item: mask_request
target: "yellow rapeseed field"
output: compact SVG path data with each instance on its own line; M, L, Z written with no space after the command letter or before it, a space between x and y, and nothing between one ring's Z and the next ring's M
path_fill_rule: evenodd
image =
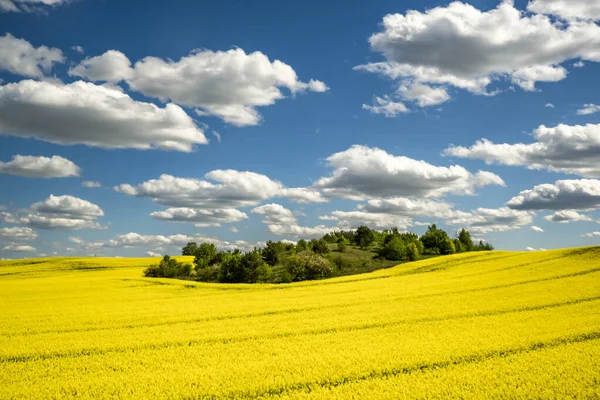
M327 280L281 285L224 285L142 277L142 270L157 259L58 258L0 262L0 399L108 398L123 399L168 398L273 398L308 399L363 398L367 399L438 398L490 399L495 398L600 398L600 247L527 253L503 252L471 253L425 260L367 274Z

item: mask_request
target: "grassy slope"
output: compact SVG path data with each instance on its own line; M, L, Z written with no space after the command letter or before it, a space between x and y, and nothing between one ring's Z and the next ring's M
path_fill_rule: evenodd
M600 392L600 248L525 253L489 252L440 257L360 275L286 285L223 285L141 277L141 270L154 259L55 259L0 262L0 398L105 397L127 398L250 397L309 398L484 398L519 397L554 398L564 397L599 398Z

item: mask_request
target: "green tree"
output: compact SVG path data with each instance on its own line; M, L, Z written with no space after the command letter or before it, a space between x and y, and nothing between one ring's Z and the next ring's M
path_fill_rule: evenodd
M215 245L211 243L201 243L196 250L194 254L195 255L194 264L196 265L196 269L200 269L214 264L218 262L218 256L219 252Z
M375 240L375 234L371 229L366 226L359 226L356 231L355 240L356 245L358 245L361 249L365 249L369 247Z
M198 247L196 242L188 242L186 246L182 248L182 255L185 256L194 256L198 248Z
M404 259L406 255L406 247L404 243L400 237L396 235L392 235L391 241L390 239L387 244L384 245L383 251L383 255L386 259L394 261L399 261Z
M414 261L418 260L420 255L419 253L418 246L414 243L409 243L406 247L407 256L410 261Z
M444 255L448 255L453 254L456 252L454 244L452 240L447 236L441 240L439 247L438 246L440 254Z
M305 239L301 239L297 242L296 247L298 253L303 252L308 250L308 244Z
M326 241L322 239L318 239L320 240L315 240L311 241L311 248L314 253L321 254L327 254L329 253L329 249L328 245Z
M344 240L342 240L337 243L337 247L338 251L342 253L346 252L346 244Z
M472 238L470 234L467 230L463 229L462 228L458 235L458 238L461 243L463 248L464 248L464 251L473 251L474 249L474 244L472 240Z

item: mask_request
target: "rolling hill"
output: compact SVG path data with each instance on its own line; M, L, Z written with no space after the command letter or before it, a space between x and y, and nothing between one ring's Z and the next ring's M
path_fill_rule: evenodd
M370 273L325 280L278 285L227 285L142 277L142 270L156 259L65 258L0 261L0 398L284 398L288 399L375 398L600 398L600 247L526 253L493 251L432 258Z

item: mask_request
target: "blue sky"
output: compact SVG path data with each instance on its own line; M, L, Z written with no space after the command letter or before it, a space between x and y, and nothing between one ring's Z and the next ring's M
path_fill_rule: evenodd
M310 238L328 230L353 228L362 223L377 229L395 226L422 234L428 223L436 223L452 233L464 227L501 249L519 250L591 245L600 240L600 112L598 92L600 65L600 0L477 1L463 3L407 1L305 2L299 7L287 2L224 1L209 5L192 1L0 0L0 180L0 258L96 254L123 256L174 253L188 240L210 240L222 247L250 247L267 240ZM85 187L84 182L95 182L101 187Z

